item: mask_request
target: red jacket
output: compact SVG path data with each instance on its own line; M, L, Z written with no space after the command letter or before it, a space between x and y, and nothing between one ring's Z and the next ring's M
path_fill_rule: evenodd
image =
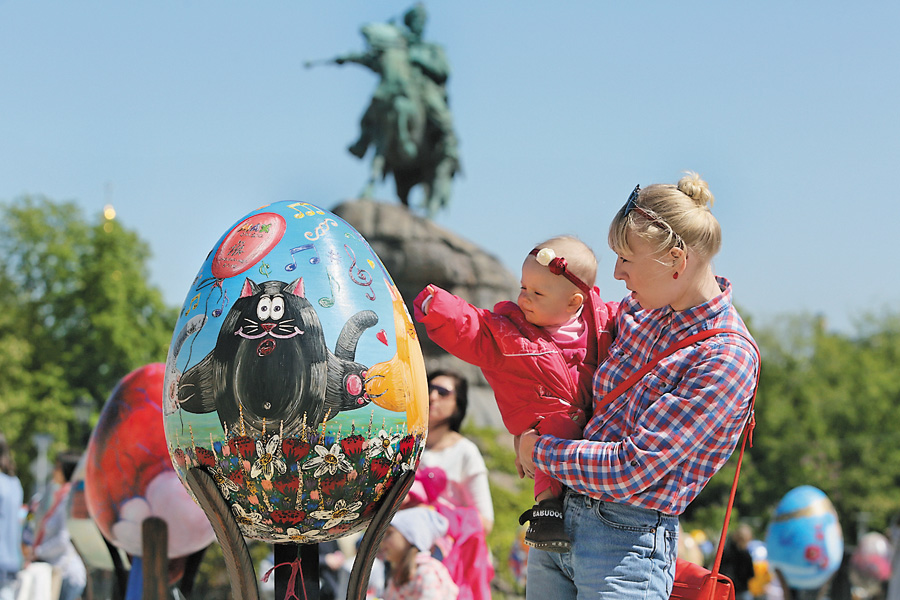
M426 315L420 307L430 292L427 287L413 301L415 320L425 325L429 337L446 351L463 360L480 368L492 388L505 426L515 436L533 427L541 419L553 413L573 414L573 409L579 409L591 415L592 391L591 381L597 366L606 356L614 335L614 318L619 303L603 303L597 288L593 289L582 314L588 328L586 361L578 368L578 381L574 380L559 348L544 330L527 322L523 313L514 302L507 301L496 304L493 312L475 307L456 296L436 286L429 286L434 292Z

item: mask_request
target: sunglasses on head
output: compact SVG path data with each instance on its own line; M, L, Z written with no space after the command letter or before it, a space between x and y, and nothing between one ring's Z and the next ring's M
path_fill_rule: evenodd
M444 398L449 396L454 393L454 390L450 389L434 384L429 384L428 388L429 390L429 395L432 391L436 391L440 397Z
M641 213L644 211L635 205L640 193L640 185L636 185L636 186L628 198L624 208L623 216L627 217L629 213L636 209Z
M636 185L625 204L623 211L623 217L627 217L631 212L635 212L657 227L668 230L674 239L676 247L684 248L684 243L680 235L665 221L653 212L636 205L641 191L640 185Z

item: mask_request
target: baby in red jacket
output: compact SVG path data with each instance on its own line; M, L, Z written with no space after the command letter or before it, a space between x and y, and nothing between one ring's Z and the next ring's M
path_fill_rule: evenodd
M614 337L614 317L619 303L604 303L595 287L597 260L591 248L573 236L557 236L537 245L523 261L520 293L515 303L509 301L498 303L492 311L477 308L437 286L430 285L413 300L415 319L425 325L430 338L448 352L480 368L493 390L505 426L515 437L534 427L541 433L569 439L580 438L592 405L591 381L598 364L603 360ZM535 506L520 516L520 523L531 521L524 539L527 545L548 551L567 552L571 545L562 520L562 484L539 470L535 475Z

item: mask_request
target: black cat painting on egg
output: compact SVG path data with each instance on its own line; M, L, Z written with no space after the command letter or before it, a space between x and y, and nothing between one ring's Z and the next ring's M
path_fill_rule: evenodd
M214 348L206 357L183 373L178 384L178 406L191 414L216 411L225 431L250 435L281 430L284 436L300 434L304 427L313 428L341 411L363 407L371 402L366 393L367 366L355 362L357 344L364 331L377 323L378 316L371 310L357 312L346 322L335 344L334 354L327 348L322 326L315 309L305 297L302 277L288 283L272 280L258 284L246 278L241 293L224 320Z

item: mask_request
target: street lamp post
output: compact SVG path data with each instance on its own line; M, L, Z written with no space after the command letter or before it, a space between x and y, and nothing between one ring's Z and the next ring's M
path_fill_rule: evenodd
M79 445L86 446L89 440L91 431L90 422L94 406L92 399L86 395L80 395L76 400L73 408L75 417L78 427Z
M48 480L51 472L50 465L48 458L48 450L53 440L53 436L48 433L37 433L32 436L32 440L37 449L37 455L31 466L32 474L35 479L35 490L41 499L45 498L48 486Z

